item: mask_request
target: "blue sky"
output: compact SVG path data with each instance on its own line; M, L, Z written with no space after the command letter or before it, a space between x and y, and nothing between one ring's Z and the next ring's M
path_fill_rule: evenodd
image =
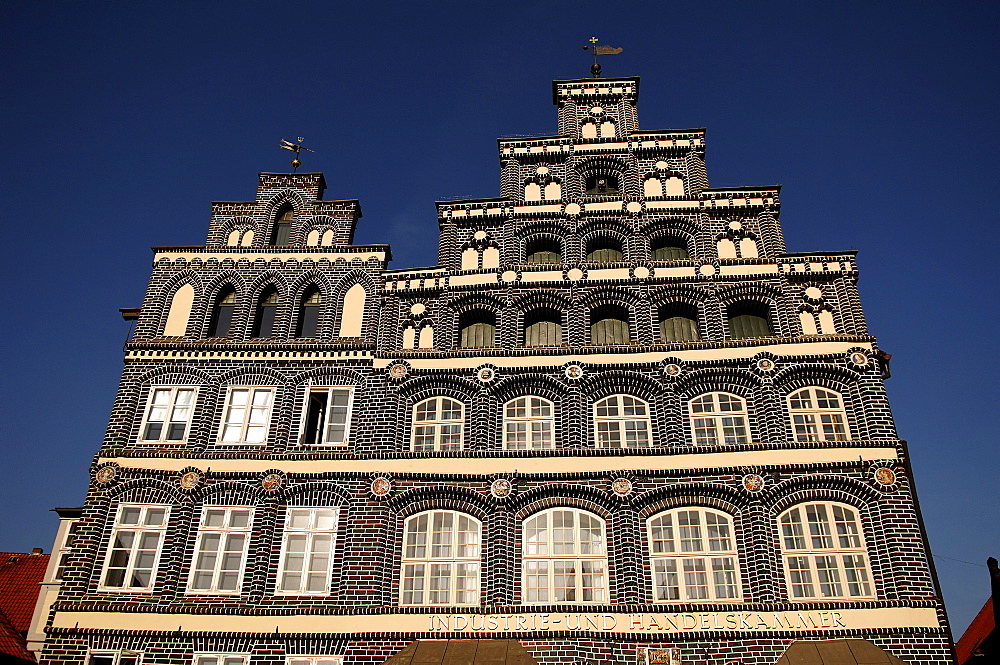
M7 233L3 306L8 315L0 420L9 476L0 493L0 550L50 549L56 521L49 507L80 505L116 389L127 328L116 309L140 304L150 269L150 245L203 244L211 200L252 199L258 171L286 171L290 153L276 149L278 138L306 137L305 170L325 171L329 198L359 198L364 212L355 241L392 243L395 268L436 263L435 200L498 195L497 136L556 133L549 81L588 76L589 56L581 47L592 33L626 52L605 59L605 76L641 76L639 116L644 129L707 127L711 186L782 185L782 219L789 251L860 249L861 292L870 329L895 360L888 388L901 437L908 439L920 500L954 630L960 634L990 593L984 558L1000 553L997 433L989 428L998 408L987 390L999 369L991 345L999 322L994 305L998 174L997 122L1000 2L512 2L500 3L28 2L14 0L3 7L4 175L0 182Z

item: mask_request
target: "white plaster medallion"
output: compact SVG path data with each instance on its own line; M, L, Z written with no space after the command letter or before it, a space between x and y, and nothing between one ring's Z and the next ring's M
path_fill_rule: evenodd
M491 483L490 492L492 496L499 499L509 497L513 490L513 486L509 479L503 478L498 478Z
M538 175L547 175L550 171L548 167L544 166L540 166L536 169L535 173Z
M732 221L728 224L728 228L735 231L741 230L743 227L742 223L738 221Z
M590 112L594 115L600 115L604 113L604 109L599 106L595 106L590 109Z
M473 238L480 241L486 239L488 234L485 230L478 230L473 234Z
M584 273L581 269L577 268L572 268L566 272L567 278L571 281L578 281L584 278Z
M637 266L633 271L634 277L640 279L647 279L650 275L650 270L645 266Z
M631 201L626 206L626 210L631 213L638 213L642 211L642 206L639 202Z
M95 475L95 481L101 485L106 485L112 482L117 477L117 467L113 466L105 466L97 471Z
M565 367L564 372L565 376L569 379L573 380L578 379L582 377L584 373L584 368L577 364L572 364Z
M655 168L662 171L667 169L669 165L666 161L660 160L655 163Z
M894 470L888 467L879 467L873 470L874 479L881 485L885 486L894 484L896 481L896 475Z
M182 489L194 489L201 483L202 475L196 471L188 471L182 474L178 479L178 483Z
M275 473L271 473L264 476L261 481L261 485L264 490L271 492L276 491L281 488L284 483L282 475Z
M760 491L763 487L765 482L763 476L756 474L747 474L742 479L741 483L744 489L751 492L755 492Z
M716 269L714 265L710 264L703 264L699 269L699 273L704 276L711 276L716 274Z
M501 281L509 283L516 281L518 277L518 272L511 270L506 270L501 275Z
M409 371L407 365L403 363L394 363L388 367L388 372L389 376L394 379L401 379L406 377Z
M566 214L571 215L577 215L581 212L581 208L579 204L575 203L570 203L565 206L564 210Z
M410 313L415 316L419 316L423 314L427 309L425 304L418 302L411 305L410 309Z
M379 476L372 479L370 486L370 490L372 494L378 497L383 497L389 494L392 489L392 480L384 476Z
M619 496L626 496L632 493L633 489L633 483L628 478L617 478L612 481L612 489L615 494Z
M812 300L820 300L823 298L823 294L822 290L814 286L809 286L804 291L804 295L808 298Z

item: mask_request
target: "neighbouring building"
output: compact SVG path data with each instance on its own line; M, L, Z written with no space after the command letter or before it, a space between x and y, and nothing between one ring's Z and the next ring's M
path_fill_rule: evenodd
M152 275L126 354L121 384L49 613L42 663L246 665L378 665L384 662L529 662L592 665L667 663L774 664L796 640L886 652L884 662L943 663L951 661L950 638L915 498L905 443L898 439L884 388L888 360L866 327L858 296L855 251L789 253L782 238L778 187L709 188L704 129L643 131L637 117L639 78L554 81L557 136L499 140L500 198L438 202L439 266L389 270L389 246L351 244L361 210L356 200L325 200L322 173L261 173L255 200L214 202L205 246L154 247Z
M50 562L50 556L43 553L42 548L35 548L29 553L16 553L10 552L0 553L0 663L31 663L35 661L31 646L33 624L32 620L37 600L47 567Z

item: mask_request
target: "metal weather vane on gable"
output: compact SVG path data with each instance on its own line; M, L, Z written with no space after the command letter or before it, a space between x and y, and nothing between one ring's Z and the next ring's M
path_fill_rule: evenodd
M291 162L293 169L293 173L296 172L298 167L302 165L299 159L300 150L304 150L315 153L315 151L301 145L304 140L304 137L297 137L298 143L293 143L281 138L281 144L279 148L288 150L295 153L295 157Z
M602 46L597 46L598 38L593 36L589 40L592 45L583 47L584 50L591 50L593 53L594 61L591 67L591 72L594 78L600 78L601 72L601 66L598 62L597 56L602 55L609 55L620 54L624 49L620 47Z

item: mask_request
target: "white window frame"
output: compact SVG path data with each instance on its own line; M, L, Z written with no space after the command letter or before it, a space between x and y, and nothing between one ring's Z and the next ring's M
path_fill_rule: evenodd
M482 522L473 516L463 512L446 510L430 510L412 515L404 521L399 592L400 606L478 606L480 602L482 567ZM474 602L457 602L459 580L467 581L474 580L475 586L461 590L474 596ZM451 526L447 531L438 529L438 518L450 517ZM432 589L432 580L447 579L447 589ZM475 531L461 531L459 527L463 519L475 527ZM475 568L473 575L459 575L459 569L463 566ZM434 574L434 566L447 567L447 576ZM419 581L421 588L406 589L409 580ZM447 591L447 601L442 601L440 597L432 598L433 593ZM458 542L458 534L471 534L471 539L466 542ZM423 549L424 556L409 553L411 549ZM475 552L458 555L461 548ZM434 551L438 548L448 548L447 553ZM410 603L406 599L406 593L411 593ZM425 523L421 528L421 518L426 518ZM418 574L416 569L422 567L422 571ZM414 574L408 574L411 566ZM419 594L419 602L414 600Z
M416 402L411 409L411 438L410 445L411 451L418 452L456 451L464 449L465 409L465 404L460 400L447 396L436 396ZM443 411L442 407L444 399L459 404L459 417L450 419L440 418L439 416ZM433 441L430 448L425 447L417 448L418 427L433 428L431 434ZM447 448L442 448L442 429L458 426L458 444L445 444ZM421 406L431 401L435 402L434 419L417 421L418 413ZM454 435L452 432L448 432L448 436Z
M184 385L150 385L146 405L138 434L138 443L143 444L182 444L187 441L190 434L193 415L198 397L198 386ZM150 418L154 408L161 408L166 411L165 418L161 421L153 421L161 423L161 431L157 438L146 438L146 429L151 423ZM184 424L184 435L179 439L171 439L167 437L171 425ZM177 405L177 396L179 391L191 391L190 403L186 405ZM168 402L164 405L154 405L154 399L158 391L167 391L169 395ZM187 417L182 420L174 420L174 414L180 409L187 409Z
M353 417L355 386L310 386L307 390L304 408L302 414L299 440L305 446L313 448L328 447L343 447L349 445ZM332 409L330 404L332 396L335 391L346 391L348 396L344 426L344 435L342 441L334 443L327 442L328 430L330 423ZM308 424L307 420L310 406L310 396L314 393L327 393L327 405L323 417L323 422L319 429L321 433L321 442L315 443L305 441Z
M777 521L787 594L790 601L811 600L870 600L876 598L875 587L864 534L864 526L858 509L847 504L825 501L814 501L796 504L780 514ZM823 521L811 521L807 508L822 508L827 516ZM831 593L824 594L824 578L827 574ZM798 523L790 519L794 511L800 511ZM849 519L838 519L837 511L848 514ZM858 585L858 593L850 593L852 583ZM852 571L862 574L852 581ZM845 557L854 559L848 566ZM824 559L823 566L818 565L820 557ZM840 593L831 592L839 586ZM805 592L807 585L813 593ZM800 586L802 594L795 595Z
M218 445L248 445L261 446L266 445L269 434L272 416L278 389L274 386L228 386L219 429ZM264 410L261 424L253 422L255 408L259 411L262 407L252 405L257 393L270 393L270 399ZM263 427L263 436L261 441L246 441L250 427ZM232 404L233 395L242 391L247 391L247 401L245 405L239 406ZM225 440L226 432L229 427L239 427L240 435L238 440ZM231 409L241 409L245 412L239 421L229 419Z
M633 395L621 393L607 396L593 403L595 448L619 449L643 448L652 446L651 403ZM613 407L618 415L601 414L601 410L611 406L610 400L614 400ZM634 410L637 405L641 405L645 415L627 414L627 410ZM610 445L615 434L618 438L618 445ZM639 437L644 432L644 444ZM628 440L631 433L633 444ZM626 401L631 400L631 405Z
M688 409L693 441L696 446L736 445L749 443L751 439L750 435L749 414L746 399L737 394L721 391L702 393L688 401ZM734 401L738 402L742 408L738 410L723 410L722 406L729 406ZM695 411L700 407L704 407L706 398L710 398L710 411ZM711 420L711 425L707 426L698 422ZM707 436L698 432L712 430ZM731 422L738 418L741 419L741 423Z
M653 596L653 603L726 602L740 602L742 598L740 568L733 517L721 511L697 506L684 506L664 511L650 517L646 522ZM659 584L661 576L676 575L676 584ZM677 598L662 597L669 588L676 588ZM692 595L692 591L704 587L704 595ZM693 512L698 524L692 523L691 518ZM669 524L662 523L667 519L671 520Z
M130 593L152 591L155 585L159 565L170 517L170 506L162 504L147 504L125 503L119 505L115 514L115 519L109 539L104 562L101 570L99 590ZM136 572L136 565L139 551L149 551L154 548L140 546L151 533L156 535L155 549L150 567L143 566L140 570L149 570L149 579L147 585L140 587L120 586L108 586L106 582L111 569L124 569L123 583L132 578ZM115 548L118 535L127 531L134 535L128 548ZM151 510L163 510L163 517L160 524L148 525L144 523ZM128 549L124 566L111 566L115 550ZM121 523L125 511L138 509L138 522L130 524Z
M807 386L788 395L787 402L792 430L793 440L800 442L815 441L850 441L850 430L842 393L820 386ZM837 407L820 406L820 403L836 400ZM796 401L805 402L807 399L809 406L795 406Z
M335 507L321 506L317 507L287 506L286 511L275 591L276 595L294 595L325 596L329 595L339 522L339 509ZM297 589L284 589L284 575L295 572L286 570L290 554L289 539L294 536L305 537L306 546L302 552L302 563L301 578ZM322 590L308 590L309 573L322 573L325 577L325 583ZM332 512L332 526L328 529L316 526L320 511ZM308 526L293 526L294 511L309 512ZM325 569L318 571L310 571L311 565L318 554L325 554L327 559ZM329 548L324 552L318 552L314 546L317 536L329 536Z
M220 506L212 505L203 507L201 514L186 591L187 594L237 595L241 593L247 563L249 547L256 512L252 506ZM228 542L228 536L240 533L244 534L243 544L235 589L219 590L220 573L227 569L220 568L226 552L232 553L236 551L223 549ZM220 535L219 545L215 552L215 562L211 568L198 568L203 543L206 535ZM206 518L210 511L224 511L224 522L222 526L206 526ZM210 572L212 581L208 587L194 588L195 577L202 572ZM245 526L231 527L232 516L235 511L246 511L248 514Z
M607 526L605 520L591 512L574 508L556 507L534 513L523 521L521 530L522 596L521 602L525 605L556 604L609 604L610 597ZM553 535L557 530L554 517L560 513L560 521L565 525L565 514L572 514L571 540L556 540ZM598 539L585 541L581 538L581 516L596 522ZM571 576L573 585L572 592L573 598L558 599L556 589L570 589L570 586L556 586L556 578ZM545 521L544 537L529 542L529 529L539 532L533 524L543 517ZM584 576L601 578L599 584L584 585ZM545 579L544 589L537 583L530 587L528 582L541 577ZM567 529L563 526L558 529L564 536ZM583 599L589 591L592 597L588 600ZM566 551L569 543L571 551Z
M286 655L285 665L343 665L344 656L324 655L316 656L312 655Z
M200 652L194 652L192 660L192 665L248 665L250 654L246 653Z
M111 665L141 665L142 662L143 652L128 650L101 649L88 651L86 665L95 665L94 660L95 657L111 657Z
M511 400L503 405L504 421L503 448L509 450L529 450L552 449L556 448L555 435L555 404L549 400L535 395L525 395ZM535 410L540 408L548 410L548 416L538 416L532 415ZM511 409L524 409L525 416L511 415ZM535 432L541 433L542 439L541 445L535 445ZM524 442L513 440L517 434L523 434L525 438ZM547 431L547 441L544 439Z

